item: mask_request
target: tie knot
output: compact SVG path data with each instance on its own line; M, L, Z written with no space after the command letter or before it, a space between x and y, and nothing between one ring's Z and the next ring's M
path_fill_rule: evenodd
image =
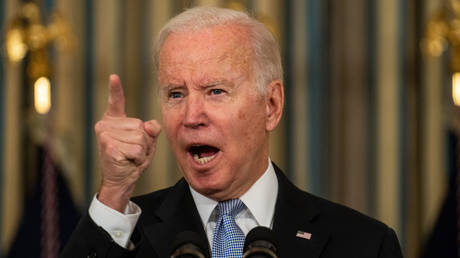
M225 215L229 215L233 217L235 217L244 207L244 203L239 199L230 199L232 200L228 200L221 202L219 202L217 206L217 209L219 216Z

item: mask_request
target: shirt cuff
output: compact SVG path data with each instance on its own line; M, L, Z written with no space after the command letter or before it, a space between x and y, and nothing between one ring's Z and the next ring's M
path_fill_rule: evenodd
M130 238L134 230L136 224L141 214L141 210L139 206L133 202L130 201L125 209L124 214L117 211L105 205L99 201L95 195L93 199L89 208L89 215L96 225L101 227L110 234L110 235L115 242L122 247L129 248Z

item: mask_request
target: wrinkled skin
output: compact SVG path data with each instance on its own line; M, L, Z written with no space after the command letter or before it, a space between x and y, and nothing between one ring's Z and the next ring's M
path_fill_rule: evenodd
M102 182L98 197L101 202L114 209L123 212L131 196L137 181L142 173L150 164L155 152L156 146L156 140L161 130L159 123L154 120L144 122L138 119L126 117L125 110L125 100L121 83L119 77L115 75L111 75L109 81L109 97L106 111L101 120L96 123L95 128L98 144L100 156L100 164L102 171Z
M215 200L222 200L241 197L266 170L269 151L268 138L271 131L275 129L280 120L282 113L284 93L281 81L275 80L267 85L265 93L261 93L256 86L252 66L252 52L246 29L238 25L231 24L212 27L192 32L176 32L169 35L161 50L159 62L160 100L162 114L163 127L184 177L195 190ZM102 119L95 126L101 158L102 182L98 198L103 203L123 213L139 177L152 161L156 147L156 140L161 130L159 123L153 119L146 122L125 116L123 91L119 77L112 74L109 84L109 98L107 110Z
M269 132L275 128L281 116L283 89L280 81L274 81L269 85L265 97L257 88L252 69L252 53L245 28L234 25L226 25L190 32L173 33L165 40L160 57L159 75L163 124L169 142L174 152L181 170L189 184L198 192L216 200L222 200L241 197L266 170L269 151L268 140ZM219 149L211 161L203 164L194 159L189 150L193 145L208 145Z

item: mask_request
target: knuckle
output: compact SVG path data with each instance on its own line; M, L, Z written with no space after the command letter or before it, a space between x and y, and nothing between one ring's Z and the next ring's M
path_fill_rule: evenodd
M139 157L145 156L144 155L144 150L142 146L136 144L132 147L132 151L134 155L134 156Z
M144 133L139 131L137 131L133 133L133 138L135 142L142 143L144 142Z
M104 127L104 121L102 120L100 120L95 124L94 129L96 133L97 134L98 134L103 131Z
M97 138L99 142L99 144L103 145L103 146L108 144L110 142L110 138L107 132L103 131L101 131L101 132L97 134Z
M118 153L112 156L113 161L117 164L121 164L127 159L124 156Z
M152 120L148 122L148 127L151 132L152 133L150 133L152 137L157 137L158 135L161 131L161 126L156 120Z
M143 130L144 126L143 128L143 121L139 119L135 118L132 118L132 123L134 127L134 128Z
M120 162L125 159L124 158L120 153L119 149L115 145L111 143L107 143L105 146L105 153L110 159L116 161L116 162Z
M116 147L112 144L107 142L104 145L104 147L105 153L109 155L109 156L113 156L117 151Z

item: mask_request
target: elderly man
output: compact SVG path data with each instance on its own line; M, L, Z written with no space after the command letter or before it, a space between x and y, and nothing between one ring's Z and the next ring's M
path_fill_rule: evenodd
M155 142L161 127L155 120L145 122L125 116L123 91L119 77L110 76L108 108L104 116L95 126L101 155L102 181L100 191L91 204L88 215L83 217L62 255L62 257L168 257L170 245L177 234L186 230L195 231L209 242L209 250L213 257L241 257L244 237L255 226L264 226L272 229L278 240L280 257L402 257L395 232L385 225L350 209L316 197L297 189L269 159L269 134L277 127L282 115L284 95L280 54L275 39L261 23L240 12L225 9L202 7L188 10L175 17L161 30L157 42L156 60L160 87L159 91L162 114L162 125L184 177L175 186L130 200L136 181L150 163L155 152Z

